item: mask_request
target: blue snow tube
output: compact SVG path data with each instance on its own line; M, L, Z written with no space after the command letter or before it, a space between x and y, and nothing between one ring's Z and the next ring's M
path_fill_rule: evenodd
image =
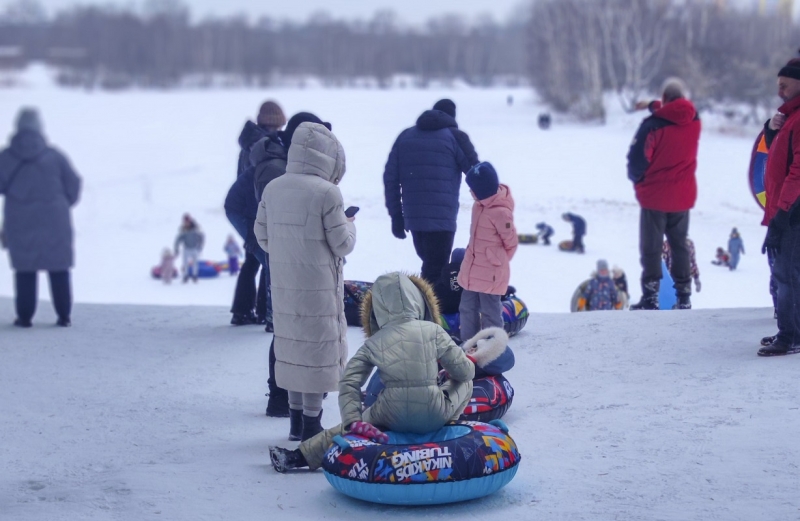
M665 261L662 258L662 278L660 284L658 300L659 298L659 310L671 310L677 302L677 298L675 292L673 279L670 274Z
M508 427L500 420L493 420L490 424L464 421L453 422L432 433L418 434L387 432L389 443L379 444L359 435L349 434L334 437L334 443L326 453L323 463L324 474L329 483L341 493L368 502L397 505L428 505L458 502L490 495L509 483L516 474L521 457L514 441L508 434Z
M502 298L501 304L503 308L502 312L503 316L503 327L510 337L514 336L522 330L525 326L529 317L529 312L524 302L514 294ZM442 314L440 320L440 324L456 342L460 342L465 339L460 339L460 313Z

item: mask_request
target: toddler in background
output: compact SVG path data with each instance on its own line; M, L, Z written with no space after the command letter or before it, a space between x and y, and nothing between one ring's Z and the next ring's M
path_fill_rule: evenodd
M164 284L170 285L175 275L175 257L171 249L167 248L163 249L161 258L160 267L161 278Z
M239 259L242 254L242 250L232 235L229 235L223 249L228 257L228 263L229 271L231 276L237 275L239 271Z

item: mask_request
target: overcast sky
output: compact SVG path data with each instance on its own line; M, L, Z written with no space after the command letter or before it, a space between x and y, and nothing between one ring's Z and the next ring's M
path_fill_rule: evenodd
M459 13L469 18L485 13L490 13L497 22L505 22L523 2L522 0L320 0L184 0L184 4L189 5L195 19L211 15L229 15L243 13L254 19L264 15L279 19L289 19L297 21L303 21L316 11L324 10L330 13L336 18L353 19L357 18L368 19L379 9L391 9L395 11L402 22L413 24L425 21L433 16L446 13ZM50 13L75 4L130 5L142 5L144 1L114 0L40 0ZM0 0L0 5L6 6L10 0Z

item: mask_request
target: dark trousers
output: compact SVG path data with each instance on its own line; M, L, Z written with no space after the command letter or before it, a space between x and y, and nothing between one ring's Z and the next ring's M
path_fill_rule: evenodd
M234 314L249 314L255 307L255 311L258 316L266 316L267 304L266 271L256 257L250 253L246 253L245 260L240 269L237 281L231 312ZM255 279L258 273L260 267L261 271L257 290Z
M793 225L781 235L780 252L775 255L772 274L776 284L777 294L777 310L778 338L791 345L800 344L800 318L798 314L800 310L800 225Z
M583 253L585 248L583 242L583 234L574 234L573 240L572 251L576 251L582 253Z
M443 268L449 262L454 240L455 232L429 232L411 231L412 236L415 249L418 256L422 261L421 276L431 284L435 284L440 275Z
M17 272L15 274L16 307L17 317L23 322L30 322L35 314L38 299L37 278L37 272ZM57 272L49 272L49 279L52 302L58 318L70 319L72 303L70 276L69 271L59 271Z
M773 274L774 270L774 265L775 259L772 253L772 250L767 250L767 255L768 263L770 270L769 288L770 294L772 298L773 304L773 308L777 311L777 283Z
M691 295L691 277L690 254L687 244L687 239L689 224L689 211L670 213L641 209L640 218L640 260L643 271L641 279L643 287L648 282L661 281L662 275L661 267L663 242L665 234L672 253L672 263L671 274L673 278L676 294L686 296Z

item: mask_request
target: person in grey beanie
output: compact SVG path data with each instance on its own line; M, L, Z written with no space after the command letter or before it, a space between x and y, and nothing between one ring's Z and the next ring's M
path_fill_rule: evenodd
M4 195L4 245L8 249L12 268L15 273L15 301L17 318L13 324L24 328L31 327L37 304L37 271L48 271L53 304L58 317L57 325L67 327L71 325L71 296L70 269L74 266L73 235L71 209L78 201L82 182L64 155L47 144L38 112L31 108L24 108L17 114L16 129L8 147L0 152L0 195Z

